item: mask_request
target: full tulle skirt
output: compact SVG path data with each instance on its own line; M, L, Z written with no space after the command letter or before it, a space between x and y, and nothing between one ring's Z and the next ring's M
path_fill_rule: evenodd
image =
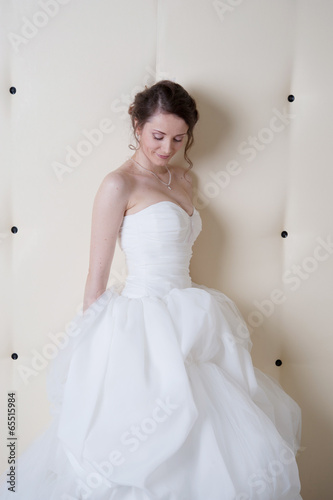
M301 428L301 411L297 403L286 393L278 382L253 366L250 353L252 345L248 329L235 303L220 291L192 282L190 287L172 289L162 296L130 297L122 294L122 285L112 285L83 313L79 312L58 339L58 354L49 367L47 378L47 392L52 417L49 426L17 460L15 495L8 490L6 471L2 476L1 499L48 500L90 499L97 500L300 500L300 483L295 455L300 446Z

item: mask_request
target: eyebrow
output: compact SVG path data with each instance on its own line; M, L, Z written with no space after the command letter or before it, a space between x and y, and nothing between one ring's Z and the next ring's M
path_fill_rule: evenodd
M158 132L164 135L166 135L165 133L156 129L153 129L153 131ZM186 135L187 133L188 132L181 134L176 134L176 136L174 137Z

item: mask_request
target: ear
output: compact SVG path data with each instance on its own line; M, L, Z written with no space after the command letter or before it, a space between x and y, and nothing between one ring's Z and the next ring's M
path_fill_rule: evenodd
M139 120L135 119L136 134L139 135L141 135L142 130L142 126L137 127L139 126L137 126L138 122L138 121Z

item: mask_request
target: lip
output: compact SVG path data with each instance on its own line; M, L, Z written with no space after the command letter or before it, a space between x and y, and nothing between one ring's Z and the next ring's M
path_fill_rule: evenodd
M168 159L170 156L171 155L165 156L160 155L157 153L158 156L162 159Z

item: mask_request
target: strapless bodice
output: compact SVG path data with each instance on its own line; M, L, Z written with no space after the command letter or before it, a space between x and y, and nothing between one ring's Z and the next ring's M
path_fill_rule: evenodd
M191 278L189 272L189 266L192 255L192 247L202 228L202 222L199 212L194 208L191 216L179 205L170 201L162 201L151 205L134 214L125 215L118 236L119 245L125 254L128 274L122 294L131 297L154 295L161 296L167 293L173 288L185 288L191 286Z

